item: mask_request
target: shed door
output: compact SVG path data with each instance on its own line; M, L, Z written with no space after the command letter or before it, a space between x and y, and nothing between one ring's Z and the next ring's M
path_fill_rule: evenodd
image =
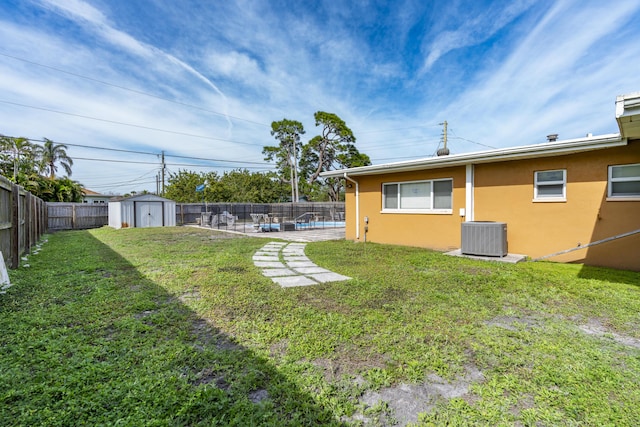
M163 226L163 202L142 201L140 202L134 202L135 216L136 222L135 226L140 228L151 227L159 227Z

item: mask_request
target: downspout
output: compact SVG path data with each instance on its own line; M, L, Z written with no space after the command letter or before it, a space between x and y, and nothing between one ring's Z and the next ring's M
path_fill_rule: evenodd
M356 240L359 240L360 235L360 231L359 200L359 182L349 177L345 171L344 174L344 178L349 181L355 183L355 195L356 223Z
M466 198L465 203L465 222L475 221L475 200L474 196L475 184L475 172L473 164L466 164L466 173L465 194Z

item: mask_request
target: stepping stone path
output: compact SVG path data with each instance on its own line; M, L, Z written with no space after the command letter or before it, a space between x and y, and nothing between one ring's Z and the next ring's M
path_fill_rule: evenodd
M283 287L291 287L315 285L321 283L349 280L351 278L330 271L320 267L315 264L305 255L304 250L307 243L270 242L255 253L253 257L254 265L262 269L263 273L266 277L270 277L273 281Z

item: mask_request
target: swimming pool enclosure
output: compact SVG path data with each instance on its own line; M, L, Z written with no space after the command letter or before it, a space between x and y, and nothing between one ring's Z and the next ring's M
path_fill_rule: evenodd
M176 204L176 210L177 224L191 224L195 223L205 227L243 232L255 232L299 231L326 228L345 228L344 202L304 202L297 203L254 204L238 203Z

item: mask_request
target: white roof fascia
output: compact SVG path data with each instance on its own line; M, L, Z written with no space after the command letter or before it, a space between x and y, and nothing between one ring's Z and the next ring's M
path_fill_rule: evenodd
M636 92L630 94L617 96L616 101L616 120L621 134L625 137L632 137L637 138L640 134L640 92Z
M436 157L432 157L408 161L399 162L322 172L321 177L344 177L345 173L350 176L379 174L441 168L466 165L545 157L597 150L627 145L627 139L616 133L554 142L548 142L525 146L498 149Z

